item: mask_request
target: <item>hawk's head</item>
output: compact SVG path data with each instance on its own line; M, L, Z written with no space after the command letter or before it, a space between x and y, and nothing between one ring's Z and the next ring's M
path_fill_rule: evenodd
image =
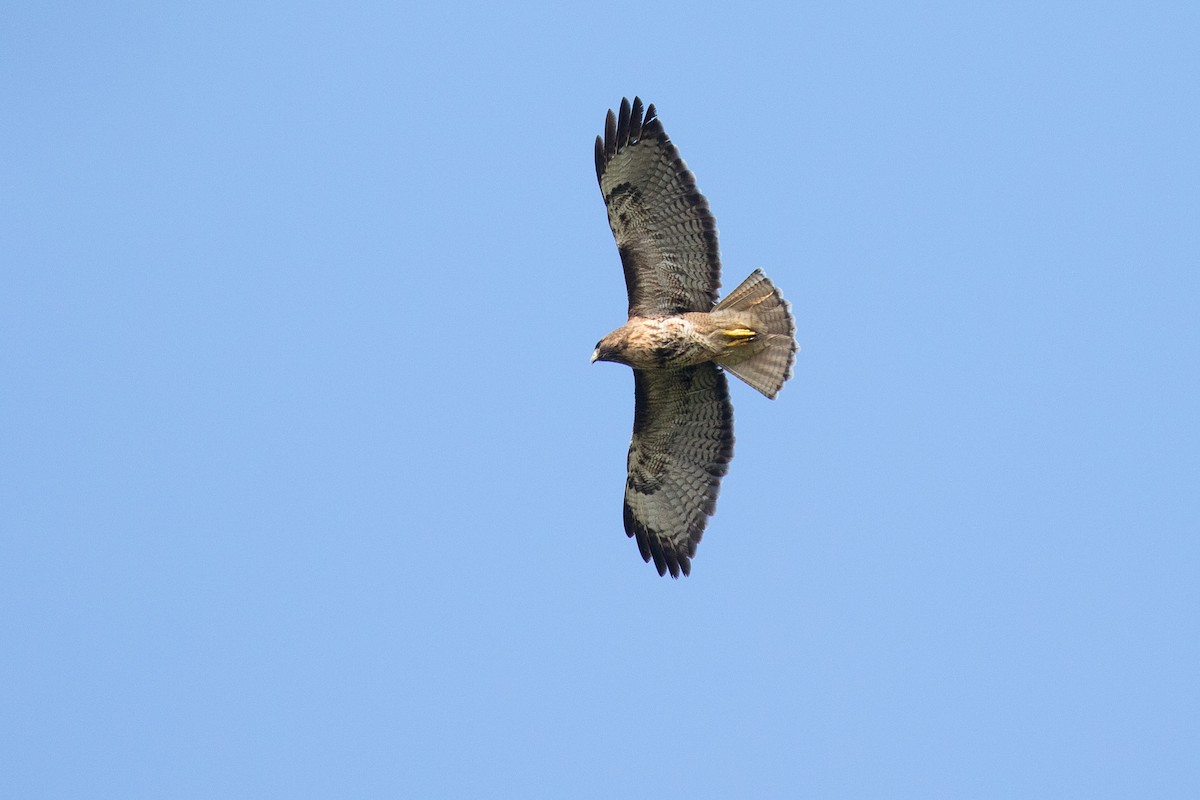
M626 360L627 340L620 329L607 335L597 343L590 362L605 361L626 364L630 363Z

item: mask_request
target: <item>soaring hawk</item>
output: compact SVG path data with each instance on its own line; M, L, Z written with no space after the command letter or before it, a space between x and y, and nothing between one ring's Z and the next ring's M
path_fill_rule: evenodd
M716 222L689 169L666 134L653 106L635 100L622 99L618 114L608 111L603 139L597 136L595 148L596 172L623 267L628 295L628 322L599 341L591 359L626 364L634 369L635 412L624 501L624 522L627 535L635 538L644 561L653 560L659 575L687 575L733 451L732 410L724 370L732 373L769 398L774 398L790 374L796 349L790 306L761 270L756 270L724 300L717 302L720 268Z

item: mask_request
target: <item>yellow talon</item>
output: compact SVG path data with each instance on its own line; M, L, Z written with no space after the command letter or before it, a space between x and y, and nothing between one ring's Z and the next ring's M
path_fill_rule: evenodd
M727 345L729 347L736 347L746 345L757 338L758 332L745 328L724 329L724 333L730 340Z

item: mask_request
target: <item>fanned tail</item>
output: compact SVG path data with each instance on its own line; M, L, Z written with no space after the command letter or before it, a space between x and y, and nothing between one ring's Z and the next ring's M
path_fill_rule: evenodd
M712 313L729 312L731 317L746 320L757 334L754 340L729 351L716 360L718 364L772 400L791 375L795 352L799 349L794 337L795 325L789 304L761 269L757 269L725 298L715 306Z

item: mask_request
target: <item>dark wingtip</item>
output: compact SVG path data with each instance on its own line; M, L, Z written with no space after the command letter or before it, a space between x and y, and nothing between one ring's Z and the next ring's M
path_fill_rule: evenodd
M616 118L614 112L610 109L606 116L604 140L605 152L606 159L610 159L616 153L617 147L617 131Z
M690 561L689 554L680 553L671 548L664 548L663 543L653 530L648 529L636 520L627 502L622 509L627 536L634 538L637 543L641 557L648 563L652 561L659 576L665 576L669 571L672 577L677 579L681 573L685 576L690 575Z
M597 178L602 178L608 163L622 147L636 143L645 135L661 133L662 129L655 116L655 107L651 104L645 111L640 97L635 96L631 104L628 98L623 98L616 113L611 109L607 112L603 137L597 136L596 157Z
M652 536L647 532L647 540L651 550L655 566L660 576L664 576L669 564L667 557L657 536Z
M617 142L618 148L627 145L630 141L630 113L631 109L628 99L623 98L620 104L617 121Z
M635 96L632 107L629 128L629 134L632 141L640 140L642 132L643 106L640 97Z

